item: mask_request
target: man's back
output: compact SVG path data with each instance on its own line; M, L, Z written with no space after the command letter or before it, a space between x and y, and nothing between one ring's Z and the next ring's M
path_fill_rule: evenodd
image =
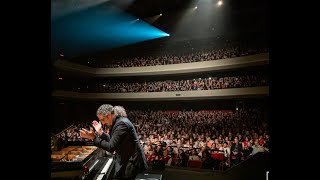
M147 162L145 157L144 152L139 142L136 131L132 123L128 119L123 117L115 118L114 124L112 127L111 135L111 139L115 138L120 141L119 145L115 149L116 153L115 158L115 178L121 177L125 178L135 176L140 173L147 169Z

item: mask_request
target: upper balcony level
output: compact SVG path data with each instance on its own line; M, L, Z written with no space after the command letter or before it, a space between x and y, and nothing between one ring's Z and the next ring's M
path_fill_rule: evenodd
M114 77L137 76L165 75L176 74L181 74L199 72L214 71L218 71L245 67L252 66L264 65L269 64L269 53L261 53L254 55L237 57L217 60L213 60L197 62L176 64L164 65L137 67L110 68L94 68L70 62L63 60L59 60L55 62L54 66L58 68L63 71L76 73L88 76L99 77Z

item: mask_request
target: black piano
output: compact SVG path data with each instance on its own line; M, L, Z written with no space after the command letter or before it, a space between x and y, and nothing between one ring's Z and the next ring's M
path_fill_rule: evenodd
M114 172L114 158L111 154L107 155L105 150L98 148L95 146L70 146L63 148L59 151L53 151L51 154L51 161L52 159L51 168L51 180L65 180L69 179L78 180L107 180L112 179Z

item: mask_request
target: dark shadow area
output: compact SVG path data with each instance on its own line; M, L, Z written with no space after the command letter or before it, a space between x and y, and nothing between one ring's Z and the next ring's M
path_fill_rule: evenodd
M212 179L221 180L265 180L266 178L267 171L269 171L270 164L269 163L270 153L259 153L242 162L236 166L224 172L205 170L199 170L184 168L166 167L165 171L150 170L145 173L152 174L162 174L162 180L176 180L180 179L191 180L214 180Z

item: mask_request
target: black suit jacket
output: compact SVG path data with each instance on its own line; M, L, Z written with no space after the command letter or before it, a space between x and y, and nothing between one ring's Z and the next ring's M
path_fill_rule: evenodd
M238 154L235 156L240 156L242 151L243 151L242 144L240 143L238 143L238 149L237 149ZM233 151L235 151L236 149L236 143L233 143L231 146L230 150L231 152L230 151L231 155L233 155Z
M111 137L105 133L100 136L101 137L96 136L94 140L95 145L107 151L111 152L116 151L115 160L115 173L114 178L118 179L121 178L135 177L139 173L143 172L148 167L145 155L141 145L140 144L136 131L133 125L127 118L121 117L117 117L113 120L113 124L111 128Z

